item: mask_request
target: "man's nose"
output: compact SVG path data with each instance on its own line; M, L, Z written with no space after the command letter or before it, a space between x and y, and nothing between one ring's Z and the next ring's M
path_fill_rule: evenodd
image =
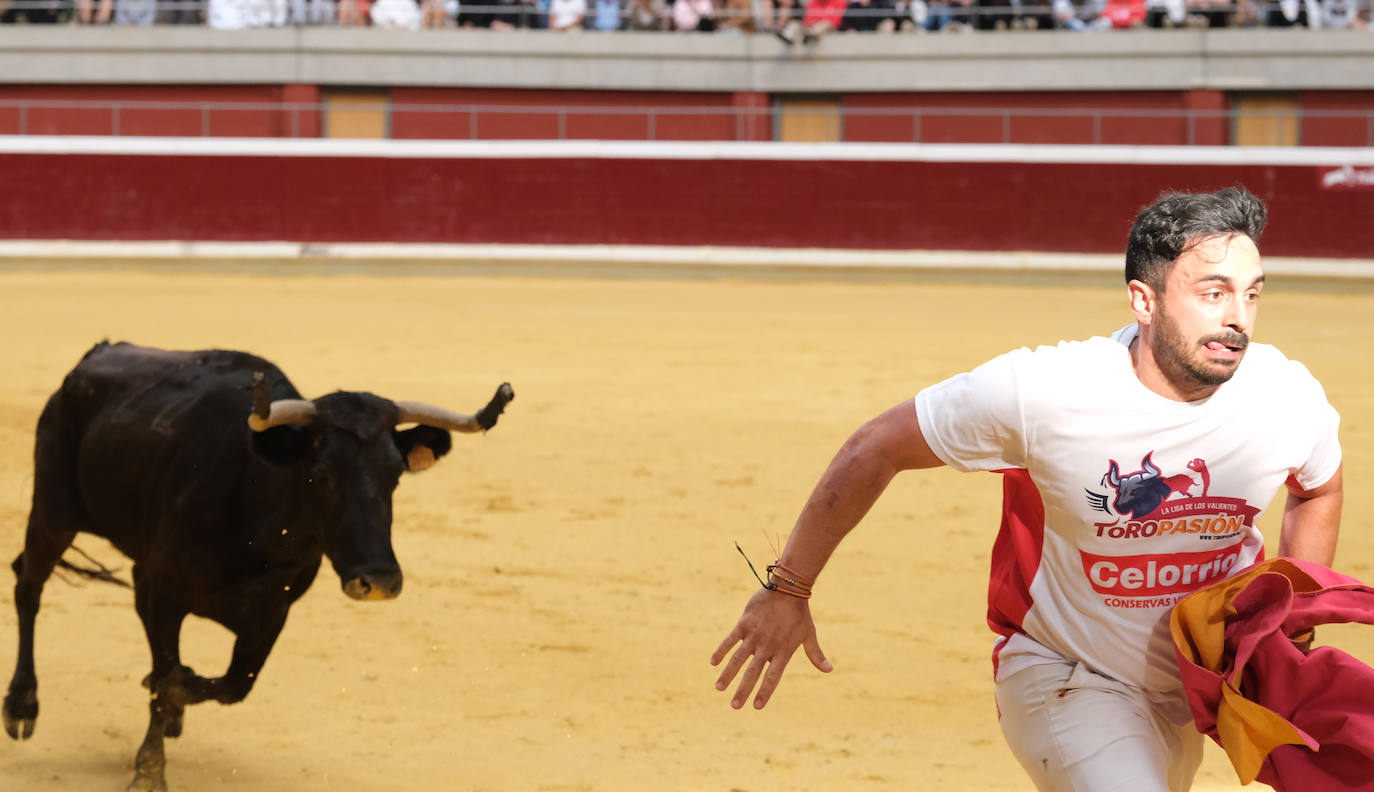
M1248 334L1253 317L1253 312L1250 304L1242 297L1228 301L1223 317L1223 325L1235 331Z

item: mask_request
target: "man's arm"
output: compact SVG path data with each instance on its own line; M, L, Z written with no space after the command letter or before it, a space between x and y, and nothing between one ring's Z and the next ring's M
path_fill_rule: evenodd
M912 400L904 401L866 423L844 443L806 502L779 561L790 570L814 582L839 542L856 526L900 470L935 467L943 464L930 448L921 431ZM752 596L737 624L711 656L711 665L718 665L737 644L716 683L717 690L726 690L740 670L748 664L730 705L740 709L762 676L754 707L761 708L767 703L798 646L802 646L811 662L824 673L833 669L821 650L806 599L762 588Z
M1279 555L1318 563L1330 567L1334 559L1343 500L1343 470L1339 468L1327 482L1311 490L1304 490L1290 486L1285 505L1278 551Z

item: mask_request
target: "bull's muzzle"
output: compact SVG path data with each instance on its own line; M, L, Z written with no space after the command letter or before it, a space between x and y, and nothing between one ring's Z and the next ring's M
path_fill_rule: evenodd
M343 581L342 587L346 595L355 600L386 600L399 596L402 588L402 574L398 569L388 571L369 571L348 578Z

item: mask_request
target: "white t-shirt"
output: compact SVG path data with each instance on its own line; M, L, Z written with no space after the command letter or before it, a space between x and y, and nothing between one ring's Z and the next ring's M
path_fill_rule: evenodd
M1339 417L1308 370L1267 344L1251 343L1234 376L1207 399L1186 403L1169 400L1144 387L1133 370L1128 346L1138 333L1134 324L1108 337L1013 351L920 392L913 402L924 436L937 457L956 470L1004 472L1003 524L993 548L988 620L1000 636L994 656L999 680L1034 664L1068 658L1136 687L1170 696L1180 688L1168 620L1171 606L1189 592L1248 567L1263 555L1263 540L1255 522L1286 480L1308 490L1325 483L1340 467Z
M573 24L580 17L585 16L587 9L586 0L552 0L549 9L549 21L550 27L563 28Z

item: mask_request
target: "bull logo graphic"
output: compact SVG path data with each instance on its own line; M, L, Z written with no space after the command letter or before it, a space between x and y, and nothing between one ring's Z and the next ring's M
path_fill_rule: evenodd
M1211 482L1204 459L1195 459L1186 464L1191 473L1163 476L1162 470L1152 462L1152 451L1141 460L1141 470L1123 475L1116 460L1109 460L1109 468L1102 481L1103 485L1110 485L1117 493L1111 507L1118 513L1138 519L1153 512L1172 494L1178 493L1188 497L1194 487L1200 487L1199 496L1205 496Z

